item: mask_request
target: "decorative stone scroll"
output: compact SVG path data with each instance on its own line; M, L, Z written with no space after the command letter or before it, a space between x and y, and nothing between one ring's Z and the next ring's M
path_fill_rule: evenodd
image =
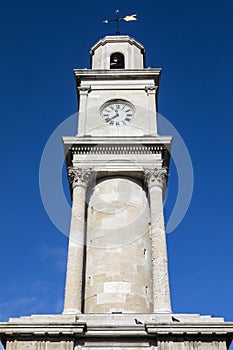
M86 189L91 176L93 173L92 169L90 168L86 169L80 168L68 168L68 175L69 181L72 185L73 190L74 188L79 186L84 188L85 189Z
M148 188L150 188L154 186L157 186L163 189L166 182L167 174L167 168L156 168L154 169L145 169L144 173L144 177L147 184Z
M147 94L147 96L151 95L155 95L157 88L157 86L145 86L145 90Z
M78 87L79 94L82 95L86 95L87 96L91 90L91 86L80 86L82 87Z

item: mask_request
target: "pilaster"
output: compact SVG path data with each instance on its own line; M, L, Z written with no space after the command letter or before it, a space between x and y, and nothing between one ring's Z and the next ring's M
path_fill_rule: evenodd
M78 92L79 100L79 109L78 126L78 130L80 135L83 135L86 131L86 126L87 112L88 100L88 96L91 90L91 86L89 85L84 85L86 86L81 86L77 88Z

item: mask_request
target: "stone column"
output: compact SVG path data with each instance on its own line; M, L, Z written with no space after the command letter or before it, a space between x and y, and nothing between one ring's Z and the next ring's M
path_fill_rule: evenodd
M66 277L65 299L64 306L64 313L81 313L82 307L82 298L83 276L84 242L85 244L85 211L86 189L92 172L91 169L73 168L69 168L68 171L69 181L72 185L73 191L73 199L70 230L69 241L68 257Z
M163 192L165 191L167 170L163 168L156 169L149 169L144 171L145 178L148 188L150 205L151 219L151 228L152 250L152 262L153 284L153 291L154 313L167 313L171 312L170 291L168 273L168 266L166 242L166 236L164 223L163 200Z

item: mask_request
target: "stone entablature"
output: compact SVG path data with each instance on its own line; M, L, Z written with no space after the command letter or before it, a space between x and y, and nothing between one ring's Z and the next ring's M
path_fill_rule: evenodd
M130 172L137 172L131 177L138 177L139 173L143 171L147 168L152 169L162 167L169 168L171 145L171 137L149 137L141 138L135 137L129 138L118 138L98 137L65 137L63 138L67 167L76 167L93 168L94 171L113 171L124 172L128 172L130 177Z
M83 155L92 154L160 154L166 150L166 148L162 145L134 145L136 144L128 145L118 145L120 144L114 145L115 144L97 145L88 144L86 145L76 145L72 147L71 146L70 152L73 154Z
M126 147L126 149L133 147L143 147L148 150L153 151L157 151L166 149L170 156L171 150L172 136L148 135L144 137L133 136L123 137L106 136L100 137L92 136L88 134L84 136L64 136L63 141L66 155L69 150L72 150L73 146L75 149L78 147L83 149L89 147L89 148L104 147Z

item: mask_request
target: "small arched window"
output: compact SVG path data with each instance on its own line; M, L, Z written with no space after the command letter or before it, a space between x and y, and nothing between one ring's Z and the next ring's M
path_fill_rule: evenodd
M110 57L110 69L123 69L125 68L124 55L122 53L116 52L117 53L113 53Z

